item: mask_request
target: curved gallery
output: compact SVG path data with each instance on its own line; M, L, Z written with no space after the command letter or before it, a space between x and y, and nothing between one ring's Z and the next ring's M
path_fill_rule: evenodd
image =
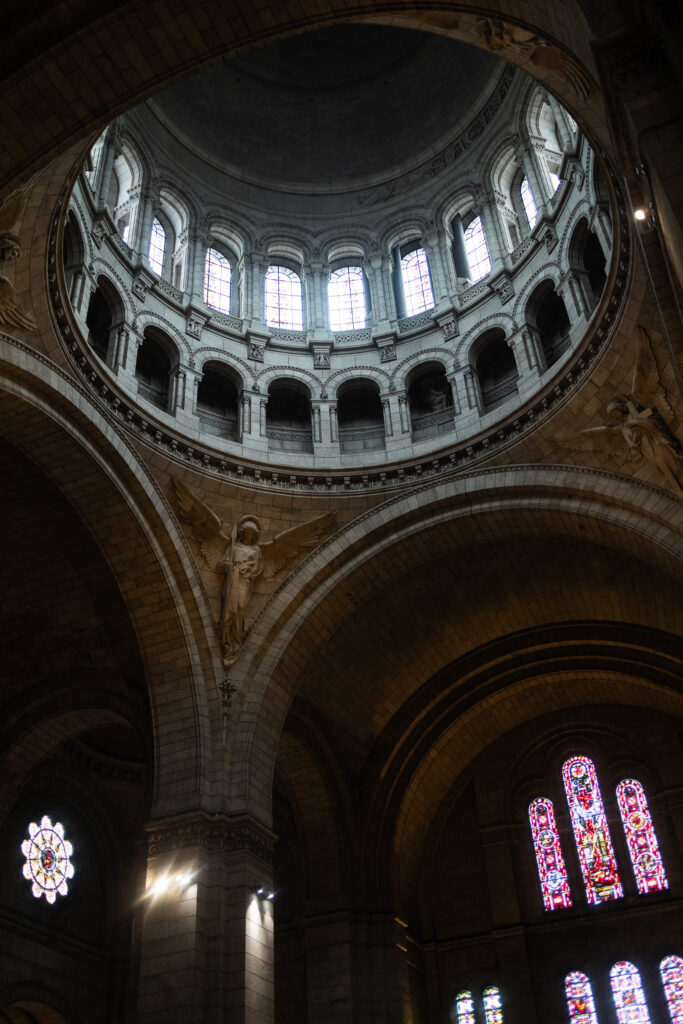
M386 202L380 232L323 234L321 258L361 303L357 266L377 255L385 301L392 296L391 265L413 267L417 296L451 277L454 317L398 316L386 337L371 323L335 332L324 316L323 267L316 288L304 289L301 326L277 327L297 348L284 359L273 334L234 338L245 351L198 351L214 332L199 288L192 309L175 298L188 270L181 181L165 167L149 226L157 246L138 279L108 275L99 260L130 262L117 223L65 220L63 262L56 260L55 202L87 144L44 173L24 214L15 296L34 314L38 329L3 334L2 432L25 456L10 459L11 478L29 484L38 465L62 497L35 509L48 517L66 499L65 530L77 548L76 567L62 564L71 549L50 527L27 574L22 518L14 514L7 553L18 588L7 601L18 713L7 717L5 826L19 817L61 824L73 854L73 887L50 903L33 895L16 849L2 899L2 921L16 921L15 898L29 903L13 953L2 963L0 1010L7 1019L79 1021L84 990L92 1020L374 1020L463 1022L577 1018L565 992L568 978L602 1022L620 1023L612 982L644 999L652 1024L671 1020L661 966L680 957L680 538L676 484L652 457L621 461L610 452L571 445L582 430L606 428L615 394L629 394L645 337L671 404L678 394L668 340L647 299L642 251L656 255L605 195L605 171L588 159L565 178L560 161L547 161L548 182L560 178L556 220L531 207L510 147L500 138L485 171L503 194L509 253L556 262L555 272L523 281L503 266L463 288L461 254L445 248L439 276L421 255L460 214L463 236L479 230L446 194L417 213L409 189L395 194L377 162L365 193ZM329 511L337 520L318 546L252 587L239 656L224 667L219 639L226 572L211 564L174 498L178 479L220 519L226 538L245 515L258 519L262 543ZM469 14L441 26L521 63L566 102L597 150L608 141L595 71L583 69L594 33L565 6L562 18L585 42L561 38L568 64L519 26ZM590 905L562 778L570 759L588 758L595 767L622 894ZM223 304L221 340L244 318L224 280L255 280L246 259L267 232L239 235L236 202L216 208L213 301ZM642 786L668 886L639 893L616 792L626 778ZM572 904L546 909L527 811L539 799L553 802ZM274 256L279 294L312 252L298 215L275 228L270 207L263 273ZM461 297L492 274L503 287L472 297L495 318L468 332ZM348 356L328 334L370 331L369 360ZM541 141L551 105L529 93L528 128ZM274 151L244 174L239 188L264 190ZM19 607L41 609L49 578L60 588L45 617L19 622ZM295 173L281 178L294 208L310 201ZM78 593L77 578L96 601L69 613L63 591ZM611 216L618 261L610 257L597 215ZM80 307L82 343L56 287ZM243 88L271 88L265 67L257 84L245 57ZM89 663L87 678L69 662L60 676L64 650ZM197 38L187 33L186 67L201 59ZM327 177L329 205L339 200L339 178ZM112 365L126 349L126 332L128 381ZM521 333L508 351L512 307ZM46 118L25 151L53 129ZM53 800L54 811L33 804L31 794ZM391 151L406 176L416 165ZM367 68L347 62L359 86ZM36 664L43 655L51 670L39 680ZM122 27L129 12L123 5L111 21ZM26 703L39 681L41 701ZM66 965L77 947L79 971Z

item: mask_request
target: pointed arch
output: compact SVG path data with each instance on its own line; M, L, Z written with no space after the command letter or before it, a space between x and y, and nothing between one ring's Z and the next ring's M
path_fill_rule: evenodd
M457 994L455 1002L455 1007L457 1019L457 1024L477 1024L472 993L470 990L462 990Z
M570 1024L598 1024L597 1016L590 982L587 976L581 972L575 971L567 975L565 979L565 992L570 1020Z
M672 955L663 959L660 964L660 973L670 1016L673 1024L683 1024L683 957Z

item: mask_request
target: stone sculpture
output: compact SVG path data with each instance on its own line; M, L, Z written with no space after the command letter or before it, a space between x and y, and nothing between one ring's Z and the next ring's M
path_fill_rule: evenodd
M192 527L207 567L224 575L220 619L220 633L224 666L233 663L243 643L245 628L245 612L252 595L255 581L260 577L269 580L304 548L314 546L322 534L333 528L336 518L333 513L327 513L280 533L270 541L260 542L261 525L256 516L244 515L227 534L219 517L180 482L173 480L179 516Z
M31 183L28 182L7 196L0 206L0 263L8 263L16 261L22 254L19 228L28 199ZM32 313L23 311L15 299L13 284L4 275L0 274L0 325L30 331L35 329L36 323Z
M683 445L666 421L665 416L673 420L674 412L662 382L655 351L647 331L639 324L640 346L630 394L618 394L607 404L606 413L617 423L589 428L579 432L575 438L560 441L560 445L579 451L606 451L621 461L638 462L643 458L655 466L677 493L683 494Z

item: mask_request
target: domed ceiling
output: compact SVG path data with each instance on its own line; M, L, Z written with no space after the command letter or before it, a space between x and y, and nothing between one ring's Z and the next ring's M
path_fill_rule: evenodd
M162 93L148 104L148 109L184 147L214 167L246 182L275 190L311 194L347 191L388 180L411 169L437 153L474 118L497 84L505 65L499 58L441 36L375 25L346 25L297 36L214 67Z

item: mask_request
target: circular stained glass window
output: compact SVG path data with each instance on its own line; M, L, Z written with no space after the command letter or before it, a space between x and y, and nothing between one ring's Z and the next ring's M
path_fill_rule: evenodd
M23 869L23 876L32 883L32 892L34 897L39 898L44 895L48 903L54 904L57 894L66 896L68 892L68 881L74 877L74 867L70 859L73 853L72 843L65 839L63 825L59 821L53 825L49 816L44 815L39 825L32 821L28 827L29 838L23 841L21 850L26 859Z

